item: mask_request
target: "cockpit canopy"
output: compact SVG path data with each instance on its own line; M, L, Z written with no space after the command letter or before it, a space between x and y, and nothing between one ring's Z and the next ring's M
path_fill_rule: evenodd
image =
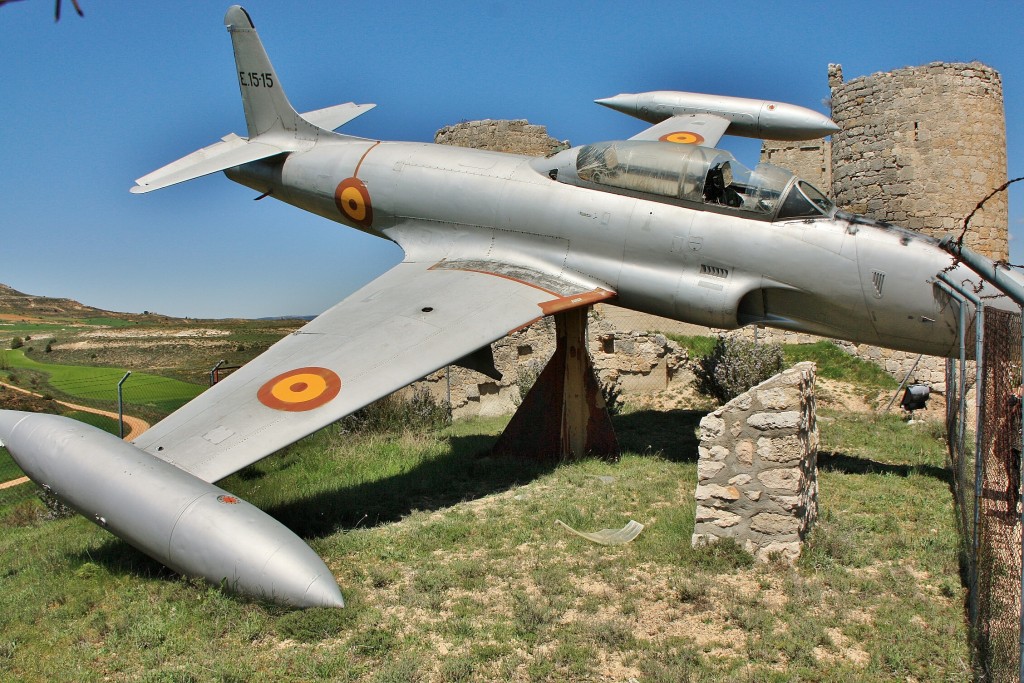
M713 206L730 208L769 220L832 215L835 207L825 195L808 183L795 178L792 173L780 167L765 163L760 164L752 171L741 164L729 152L718 149L653 141L615 141L587 145L579 149L576 159L576 174L580 180L602 185Z

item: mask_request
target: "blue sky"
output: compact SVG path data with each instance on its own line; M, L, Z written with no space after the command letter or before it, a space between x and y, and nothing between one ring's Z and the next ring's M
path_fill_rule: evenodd
M253 203L254 192L215 175L142 196L128 193L134 179L245 126L223 17L229 3L189 0L134 3L80 0L86 17L75 16L66 0L61 22L53 23L53 0L26 0L0 7L0 36L3 182L0 186L0 281L26 293L70 297L105 309L196 317L247 317L319 313L400 259L398 247L271 200ZM413 2L313 0L298 3L252 0L246 4L290 99L301 112L347 101L378 103L375 109L341 130L371 138L429 141L439 127L472 118L525 118L576 144L631 136L644 124L591 102L620 92L671 89L780 100L824 111L827 63L842 63L846 79L929 61L983 61L1002 73L1005 100L1010 178L1024 175L1024 60L1020 44L1024 3L1014 2L667 2ZM1016 189L1010 200L1010 232L1024 235L1024 189ZM725 143L746 164L756 163L758 142ZM1024 237L1011 240L1011 261L1024 263Z

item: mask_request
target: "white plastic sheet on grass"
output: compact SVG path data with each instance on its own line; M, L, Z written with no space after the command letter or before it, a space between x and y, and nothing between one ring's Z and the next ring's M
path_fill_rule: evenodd
M602 545L620 545L628 543L634 540L640 533L644 529L644 525L631 519L622 529L603 529L596 532L581 532L571 527L560 520L556 520L556 524L583 538Z

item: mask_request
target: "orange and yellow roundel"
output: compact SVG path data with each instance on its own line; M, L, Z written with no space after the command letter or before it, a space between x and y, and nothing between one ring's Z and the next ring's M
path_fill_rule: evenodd
M334 193L335 203L342 215L362 227L369 227L372 223L373 218L372 205L368 190L363 182L359 178L351 177L342 181L337 187Z
M288 371L277 376L265 383L258 391L258 400L271 409L293 412L307 411L322 406L336 397L340 392L342 383L340 377L330 369L319 367L306 367Z
M694 132L686 131L678 131L663 135L659 139L659 141L681 144L694 144L701 145L704 141L704 137Z

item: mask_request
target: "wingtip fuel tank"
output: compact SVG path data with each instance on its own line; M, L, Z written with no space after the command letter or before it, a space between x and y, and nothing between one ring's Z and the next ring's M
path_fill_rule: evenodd
M0 410L0 438L25 474L90 520L169 567L185 575L203 578L237 592L301 607L344 607L344 600L329 568L299 537L261 510L233 495L90 425L60 416Z
M635 94L626 93L596 100L596 103L651 123L658 123L672 116L699 114L708 114L726 119L730 122L727 134L764 139L801 140L820 138L837 132L839 128L829 117L821 113L801 106L766 100L675 91L653 91Z

